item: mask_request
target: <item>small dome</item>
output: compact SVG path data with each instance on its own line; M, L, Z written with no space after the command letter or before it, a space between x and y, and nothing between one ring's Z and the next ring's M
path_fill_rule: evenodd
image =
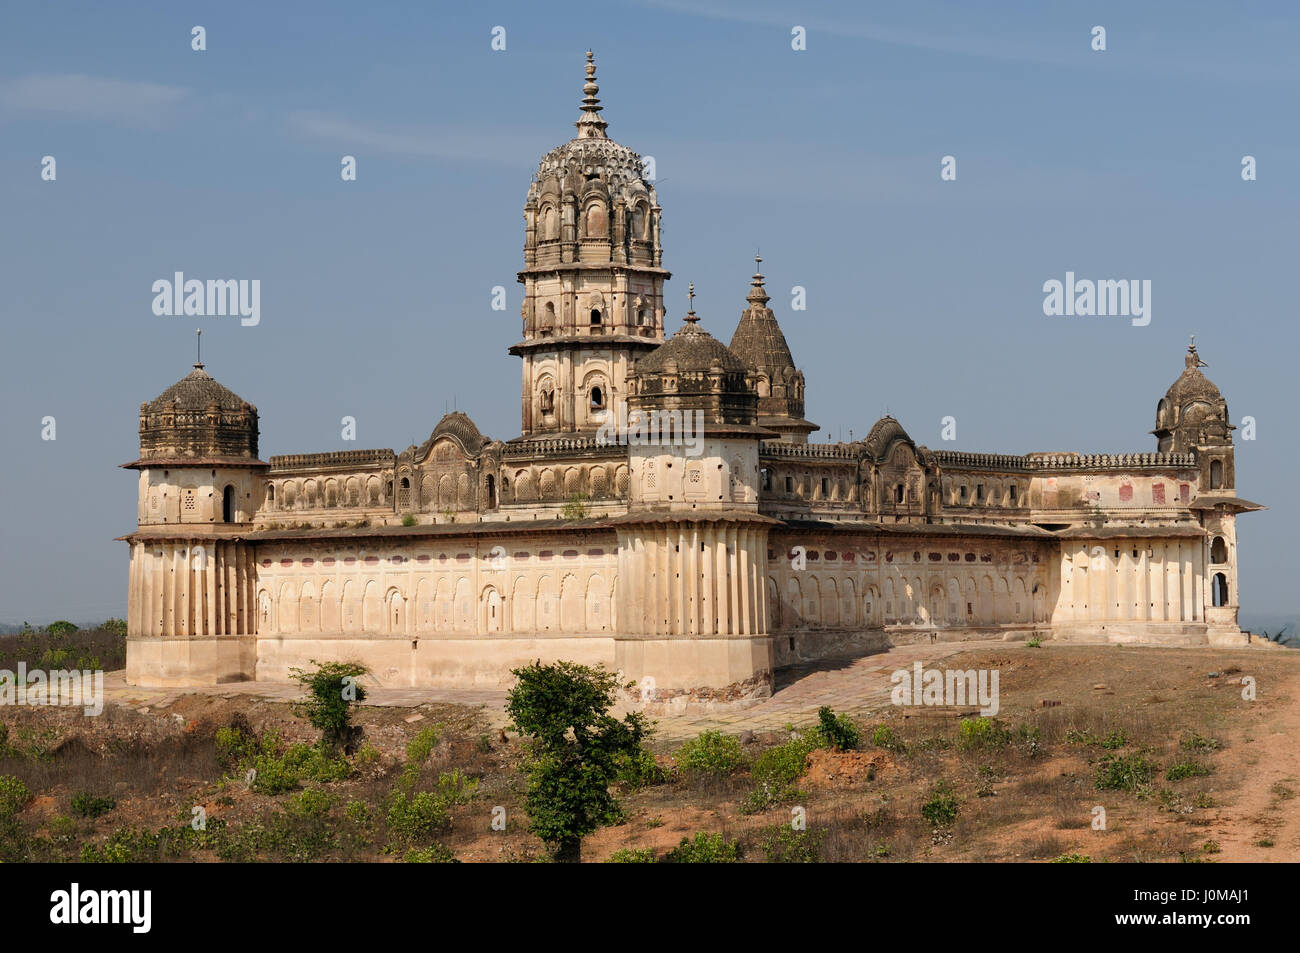
M1157 404L1155 429L1151 433L1157 437L1157 448L1162 452L1185 452L1196 446L1230 444L1232 426L1229 421L1226 401L1217 387L1199 369L1207 365L1200 359L1193 340L1189 346L1185 358L1185 369Z
M158 412L169 409L190 410L205 410L214 403L221 409L239 411L247 404L244 400L210 376L201 363L196 363L192 372L168 388L158 397L147 405L149 412Z
M469 416L463 412L455 411L445 415L436 426L430 439L430 443L436 442L440 437L447 436L456 440L469 455L477 455L487 441Z
M202 363L196 363L191 373L167 389L152 401L141 405L139 415L140 461L184 461L216 463L255 462L258 454L258 414L256 408L219 383L206 372Z
M665 373L668 363L675 362L677 375L703 373L719 370L723 373L744 375L747 371L745 364L724 344L698 326L698 320L692 312L683 325L668 341L637 361L635 366L637 375L643 377Z

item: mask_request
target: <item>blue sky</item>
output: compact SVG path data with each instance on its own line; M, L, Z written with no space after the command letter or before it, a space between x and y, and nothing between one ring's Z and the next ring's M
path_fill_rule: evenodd
M808 416L824 428L814 439L860 436L888 409L928 447L1006 452L1152 450L1155 403L1179 372L1191 332L1234 417L1255 416L1259 439L1238 444L1238 491L1271 507L1240 522L1241 599L1248 613L1295 610L1292 473L1297 469L1295 271L1300 146L1295 118L1300 17L1285 3L756 3L610 2L602 4L10 3L0 16L0 363L3 529L0 551L0 623L124 614L127 550L117 537L134 527L135 474L115 468L136 455L137 408L190 370L197 323L209 372L261 410L261 455L420 443L450 406L468 411L489 436L518 434L519 363L505 351L518 338L523 199L539 157L574 133L586 48L594 48L609 135L656 160L669 283L669 331L678 327L691 280L704 328L729 341L760 248L773 304L807 382ZM260 278L262 323L154 316L151 283L180 270L193 277ZM1137 328L1121 317L1044 317L1042 282L1065 275L1152 280L1152 323ZM358 181L339 179L341 155L358 157ZM957 157L957 181L939 181L941 156ZM342 416L357 417L358 442L340 440ZM1256 156L1258 181L1241 181L1241 156ZM490 310L492 285L508 288L507 311ZM807 311L790 312L793 286L807 288ZM1092 26L1107 28L1107 51L1090 49ZM189 48L193 25L206 27L207 51ZM957 441L940 440L945 415L957 417ZM40 161L55 156L57 180L41 181ZM791 50L793 26L807 29L807 50ZM44 416L56 417L57 440L40 439ZM491 50L493 26L506 28L506 51Z

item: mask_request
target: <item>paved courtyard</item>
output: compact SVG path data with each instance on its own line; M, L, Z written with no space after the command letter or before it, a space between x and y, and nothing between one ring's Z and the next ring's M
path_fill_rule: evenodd
M788 723L803 724L815 719L818 708L826 704L838 713L865 714L889 705L890 673L920 660L928 664L970 649L1006 646L1001 642L920 643L861 657L810 662L779 671L773 696L744 709L671 715L653 714L659 740L675 740L691 737L708 728L731 733L779 729ZM303 697L297 683L245 682L209 687L178 689L151 689L126 685L123 671L108 673L105 682L107 701L135 708L167 707L181 695L202 694L231 699L245 698L287 702ZM406 688L367 687L366 705L414 709L429 704L455 704L482 708L493 727L505 725L506 690L489 689Z

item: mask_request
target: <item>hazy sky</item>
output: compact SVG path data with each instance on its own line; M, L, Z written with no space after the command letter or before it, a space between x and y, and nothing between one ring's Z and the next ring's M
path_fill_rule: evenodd
M209 373L260 408L262 459L274 454L419 444L453 404L498 439L519 433L519 361L505 350L518 338L524 195L539 157L574 134L586 48L594 48L609 135L655 160L664 221L670 332L678 328L692 280L704 329L730 340L760 247L776 312L807 381L807 411L825 439L862 435L888 409L926 446L1003 452L1152 450L1155 403L1180 372L1190 332L1233 414L1257 419L1257 440L1237 443L1238 492L1271 508L1240 521L1241 602L1247 612L1295 609L1297 468L1295 287L1300 160L1296 115L1300 18L1290 3L930 3L614 2L595 4L447 3L8 3L0 17L0 381L2 414L0 622L125 615L127 547L112 539L134 529L136 474L116 468L137 455L138 407L189 371L199 324ZM191 277L260 279L261 323L153 315L151 285L178 270ZM1066 275L1152 281L1151 324L1142 328L1121 317L1045 317L1043 282ZM340 180L341 155L357 156L358 181ZM357 418L357 443L341 441L342 416ZM509 289L506 311L490 309L493 285ZM942 156L957 158L957 180L940 181ZM1242 181L1242 156L1256 157L1258 180ZM808 310L791 312L793 286L806 288ZM957 440L942 441L940 420L956 416ZM192 26L205 27L207 51L191 50ZM1106 52L1091 50L1093 26L1106 27ZM40 178L45 155L56 157L57 179ZM41 440L45 416L56 418L56 440ZM806 29L806 50L792 50L793 27ZM495 26L505 27L505 51L491 49Z

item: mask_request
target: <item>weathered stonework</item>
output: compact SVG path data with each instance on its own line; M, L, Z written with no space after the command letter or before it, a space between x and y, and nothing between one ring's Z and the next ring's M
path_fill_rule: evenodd
M759 274L754 274L730 348L703 330L692 309L681 329L665 341L660 206L637 154L607 138L590 59L577 137L545 156L525 201L523 340L510 349L522 359L521 434L507 443L487 438L463 412L447 414L420 446L258 458L258 411L212 379L202 365L141 409L137 526L129 536L128 680L136 685L187 686L251 679L281 680L311 660L359 660L385 685L497 686L528 661L570 659L620 670L664 709L744 703L771 692L774 671L797 660L921 640L1045 638L1175 644L1240 643L1235 517L1259 506L1237 497L1228 407L1190 346L1183 373L1156 407L1156 451L1110 455L957 453L918 446L891 416L851 443L809 444L803 385ZM641 414L681 413L700 423L693 443L611 443L601 435L622 408Z

